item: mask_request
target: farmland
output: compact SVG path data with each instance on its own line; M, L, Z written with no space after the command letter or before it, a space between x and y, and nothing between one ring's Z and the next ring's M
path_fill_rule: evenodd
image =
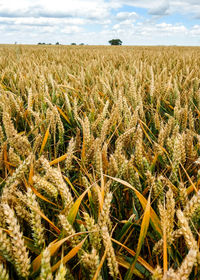
M40 46L0 45L0 248L0 279L126 279L152 279L156 280L175 279L200 279L200 273L200 167L200 47L170 47Z

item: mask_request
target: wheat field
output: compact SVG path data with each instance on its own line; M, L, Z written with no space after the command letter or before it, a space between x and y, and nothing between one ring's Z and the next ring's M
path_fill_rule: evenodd
M44 280L81 279L93 280L124 279L183 280L200 278L200 78L200 47L172 47L40 46L0 45L0 248L0 279L40 279Z

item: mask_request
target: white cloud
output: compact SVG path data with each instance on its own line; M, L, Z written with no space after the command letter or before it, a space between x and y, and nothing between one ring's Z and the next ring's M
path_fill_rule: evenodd
M44 0L35 0L34 2L29 0L17 0L19 1L12 0L0 1L0 16L11 17L33 17L31 16L38 17L60 18L71 17L81 17L95 19L104 18L108 16L110 7L104 0L94 0L96 1L88 0L75 0L71 1L59 0L54 1Z
M177 25L169 24L164 22L160 24L157 24L155 25L158 29L159 32L177 33L184 32L182 33L187 33L188 31L188 30L184 25L176 24Z
M197 37L196 36L200 37L200 25L194 25L191 29L191 31L190 32L193 37Z
M200 18L200 1L198 0L112 0L118 3L120 5L127 5L135 7L144 8L148 10L149 14L154 15L163 15L175 13L179 13L185 15L194 15L195 17Z
M61 31L61 33L70 34L78 33L83 31L83 29L81 27L77 26L68 26L64 27Z
M200 0L94 0L33 0L0 0L0 27L1 33L0 42L5 43L7 42L20 41L24 43L36 43L39 41L45 42L58 41L62 43L81 42L92 44L107 44L108 40L118 37L126 44L189 44L199 44L200 40L200 26L197 19L195 24L189 28L186 23L170 23L170 14L177 13L182 14L187 20L186 16L200 18ZM147 9L148 15L148 19L134 11L134 7ZM133 7L126 11L125 4ZM162 17L164 22L159 23ZM164 16L168 16L168 21L166 20Z
M113 0L122 5L126 5L138 7L148 9L155 8L161 5L162 2L162 5L168 2L168 0Z
M159 5L155 7L154 6L150 8L149 9L149 14L156 15L167 15L169 12L169 3L168 1L164 1L160 3L159 4Z
M41 18L43 17L37 18L32 17L26 18L22 17L18 18L0 17L0 24L7 25L18 25L25 26L23 25L38 26L44 26L48 25L49 26L53 26L61 24L79 25L83 25L89 23L89 20L81 18L67 18L63 19L57 18Z
M123 20L130 19L135 21L139 16L138 15L136 12L120 12L116 14L116 19L119 20Z
M198 45L198 34L200 34L200 26L196 25L189 29L182 24L171 24L164 22L157 24L153 24L153 22L148 21L140 22L136 22L134 25L130 22L126 21L122 24L120 23L113 26L112 32L109 30L104 30L103 35L109 37L119 38L127 44L146 45L175 45L173 44L182 45Z
M129 29L133 27L133 24L131 20L126 20L121 22L117 24L115 24L112 28L113 30L124 29L125 30Z

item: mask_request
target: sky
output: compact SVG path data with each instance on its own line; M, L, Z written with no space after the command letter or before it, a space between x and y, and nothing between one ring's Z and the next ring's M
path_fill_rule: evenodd
M124 45L183 45L200 46L200 0L52 0L0 0L0 44L12 44L16 42L19 44L37 44L38 42L68 44L74 43L78 44L82 43L92 45L108 45L109 40L117 38L121 39Z

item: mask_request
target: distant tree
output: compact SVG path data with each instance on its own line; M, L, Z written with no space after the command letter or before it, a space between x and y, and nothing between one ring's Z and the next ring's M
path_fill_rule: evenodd
M71 45L76 45L76 43L71 43Z
M84 45L84 43L80 43L79 45Z
M60 43L58 42L56 42L56 45L60 45Z
M113 39L109 41L108 41L110 45L122 45L122 41L119 39Z

